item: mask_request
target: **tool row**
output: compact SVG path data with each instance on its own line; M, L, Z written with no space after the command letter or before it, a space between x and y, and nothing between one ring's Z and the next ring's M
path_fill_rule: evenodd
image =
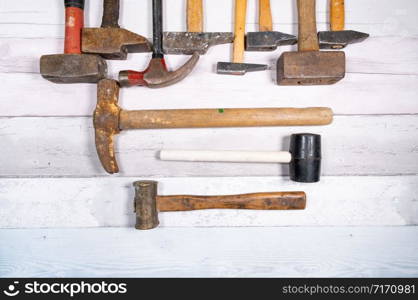
M119 72L119 82L121 86L146 86L152 88L161 88L177 83L189 75L199 60L199 55L204 55L211 46L234 42L232 62L217 62L217 74L243 75L247 72L268 70L268 65L262 64L244 63L244 51L274 51L278 46L298 44L298 52L283 52L277 61L276 72L276 81L278 85L322 85L335 83L345 77L346 62L345 53L341 51L320 51L320 49L343 49L347 44L363 41L369 34L344 29L344 0L331 0L331 30L317 33L316 20L316 0L297 0L299 26L298 37L280 32L273 31L273 25L270 0L259 0L259 32L246 32L245 28L246 22L247 0L235 0L235 32L203 32L203 0L187 0L187 32L163 32L163 9L162 0L152 0L153 20L153 44L144 37L122 28L118 25L119 15L119 0L104 0L103 18L101 28L84 28L84 0L64 0L66 9L64 55L43 55L40 62L40 69L43 77L55 83L96 83L107 76L107 66L104 59L126 59L128 52L152 52L152 59L145 71L124 70ZM178 54L191 55L190 59L176 71L168 71L164 58L164 54Z

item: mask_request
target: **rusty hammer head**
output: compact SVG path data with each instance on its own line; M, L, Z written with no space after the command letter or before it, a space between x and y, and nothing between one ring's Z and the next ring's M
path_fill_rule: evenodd
M316 25L315 4L315 0L298 0L299 25L298 52L284 52L277 61L277 84L282 85L322 85L333 84L345 77L345 53L340 51L319 51Z
M234 34L230 32L165 32L163 37L164 43L164 52L167 54L177 54L192 55L193 53L197 53L200 55L206 54L210 47L222 44L232 43L234 39Z
M134 206L136 214L136 222L135 229L145 230L154 228L159 225L158 212L157 202L158 192L158 182L154 181L138 181L133 183L135 190L135 199Z
M119 0L104 0L102 21L101 28L84 28L82 32L82 51L85 53L98 54L107 59L123 60L127 58L127 53L132 53L151 52L152 48L151 43L144 37L122 28L121 29L118 23L119 17Z
M44 78L55 83L95 83L104 78L107 72L107 66L105 61L97 55L81 54L81 31L84 21L83 11L84 7L84 0L65 0L65 43L64 54L48 55L42 56L40 60L40 72Z
M296 36L280 32L270 31L262 31L258 32L251 32L247 33L246 38L246 51L272 51L276 50L278 46L292 45L296 44L297 40Z
M345 30L341 31L320 31L318 34L319 44L321 49L344 49L347 45L355 43L359 43L363 41L369 37L369 34L361 32L350 30Z

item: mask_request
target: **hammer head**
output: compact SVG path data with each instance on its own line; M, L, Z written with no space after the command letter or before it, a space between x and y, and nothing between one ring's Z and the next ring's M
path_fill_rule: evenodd
M251 32L247 33L246 40L246 51L272 51L276 50L278 46L291 45L296 44L297 40L296 36L287 34L281 32L267 31L261 31L259 32Z
M134 203L136 215L136 223L135 228L141 230L146 230L155 228L159 225L157 205L157 190L158 182L154 181L138 181L133 183L135 190L135 198Z
M361 32L350 30L346 30L342 31L320 31L318 34L319 44L321 49L340 49L345 48L348 44L359 43L363 41L369 37L369 34Z
M144 37L122 28L112 28L84 28L82 32L82 53L98 54L107 59L124 60L127 58L127 53L133 53L152 52L152 44Z
M201 32L165 32L163 36L164 50L165 54L176 54L191 55L196 52L200 55L205 55L210 47L222 44L232 43L234 39L234 34L230 32L215 32L211 33Z
M321 159L321 135L302 133L300 134L293 134L291 137L289 153L290 152L292 156L289 168L291 180L298 182L311 183L320 181Z
M169 86L174 84L182 80L189 75L197 63L199 59L199 55L195 52L190 59L181 67L175 71L168 71L164 58L155 57L151 60L149 65L147 69L143 72L131 71L121 71L119 74L119 79L120 85L124 87L137 86L146 86L150 88L160 88Z
M120 172L117 164L113 140L114 136L120 132L119 125L119 119L120 109L118 105L119 87L116 81L107 79L103 79L98 83L97 104L93 117L95 132L95 141L97 153L102 165L107 172L111 174Z
M229 62L218 62L217 67L217 73L219 74L232 75L244 75L248 72L262 71L267 70L267 65L259 64L236 63Z
M96 83L105 77L107 72L107 65L104 59L96 55L80 54L58 54L54 55L45 55L40 58L40 71L42 76L46 79L55 83Z
M284 52L280 57L277 63L277 85L323 85L334 84L345 77L345 53L341 51L300 51L298 52Z

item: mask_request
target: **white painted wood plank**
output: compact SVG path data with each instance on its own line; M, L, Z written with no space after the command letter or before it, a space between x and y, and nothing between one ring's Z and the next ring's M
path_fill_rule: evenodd
M390 35L418 35L418 22L415 16L418 6L417 1L409 0L352 0L346 2L346 28L368 32L375 36ZM1 22L0 27L0 37L56 37L63 36L63 14L62 1L52 0L46 0L34 2L29 0L21 0L17 1L3 1L0 5ZM136 31L142 34L151 35L151 1L123 0L121 7L121 24L125 27ZM233 15L233 1L217 0L205 1L205 26L207 31L223 31L232 29ZM297 20L295 0L286 1L272 1L272 8L274 21L278 30L295 33ZM185 1L164 1L166 14L164 20L166 30L185 30ZM86 14L86 26L100 26L102 10L102 0L87 1ZM317 0L317 11L318 29L323 30L327 29L328 13L327 0ZM257 21L257 14L256 1L249 1L247 17L248 30L255 30Z
M159 183L159 194L164 195L183 194L206 195L215 195L281 191L305 191L307 195L307 206L305 210L291 211L221 210L204 210L188 212L168 212L159 214L160 227L210 227L263 226L372 226L395 225L418 225L418 176L362 177L336 176L338 177L323 177L319 184L300 184L281 177L187 178L155 178ZM131 184L140 178L32 178L0 179L0 228L109 227L134 227L135 217L133 210L134 189Z
M302 228L230 228L162 229L146 232L140 232L128 229L98 229L90 230L82 229L60 230L0 230L0 239L8 242L0 244L0 277L418 277L418 227L332 228Z
M373 37L360 44L354 45L345 49L347 60L347 73L387 74L410 75L418 75L418 37L387 36L389 37ZM61 53L63 48L63 40L55 38L29 39L20 39L9 38L0 40L0 73L39 73L39 58L45 54ZM215 62L229 59L230 45L212 47L207 55L200 60L200 71L213 74ZM286 46L277 51L271 52L249 52L245 53L247 61L268 64L271 69L275 69L277 59L282 51L296 51L298 46ZM109 61L109 73L115 76L119 70L129 67L140 68L140 64L147 65L150 56L146 54L131 54L128 61L115 62ZM170 55L167 59L171 65L178 65L184 61L185 57ZM219 82L204 82L209 86L224 81L228 77L222 76L212 77Z
M145 88L139 88L122 89L120 93L120 105L125 109L159 109L182 108L216 108L253 107L294 107L327 106L332 108L336 114L362 114L418 114L418 90L414 87L418 86L418 76L347 74L346 79L334 86L279 87L273 83L270 72L249 74L244 77L223 77L213 73L200 64L187 79L182 82L167 88L153 90ZM37 74L0 74L0 80L4 89L0 96L0 116L90 116L96 105L96 86L87 84L71 85L60 85L51 83L43 79Z
M206 129L131 130L121 133L116 139L116 150L122 176L275 176L287 173L287 165L267 164L168 162L160 161L156 157L160 149L227 150L242 150L275 151L288 149L290 133L311 132L323 135L323 175L381 175L418 174L418 116L408 115L406 116L361 116L357 117L343 116L336 117L333 124L329 126L301 127L228 128ZM91 118L2 118L0 124L0 132L2 152L0 159L0 176L88 176L105 175L98 160L94 143L94 132Z

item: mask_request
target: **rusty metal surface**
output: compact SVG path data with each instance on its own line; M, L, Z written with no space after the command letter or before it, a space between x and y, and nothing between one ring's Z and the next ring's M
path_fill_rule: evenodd
M318 34L319 44L321 49L342 49L350 44L359 43L363 41L369 37L369 34L361 32L350 30L345 30L343 31L320 31Z
M57 54L53 55L45 55L40 58L40 72L44 78L55 83L96 83L105 77L107 72L107 64L102 58L96 55L80 54Z
M276 50L278 46L293 45L297 43L297 39L296 36L280 32L270 31L262 31L258 32L251 32L247 33L246 38L246 51L272 51Z
M198 61L200 56L195 52L190 59L181 67L174 71L168 71L165 63L164 58L152 58L148 67L145 71L141 72L129 71L121 71L119 74L119 81L121 86L126 87L137 85L142 85L146 86L150 88L160 88L169 86L174 84L182 80L190 74L194 68ZM134 80L130 77L133 76L136 78L142 78L139 80Z
M345 77L345 53L341 51L304 51L302 52L286 52L282 54L277 63L277 84L282 85L323 85L334 84Z
M82 31L82 52L94 54L98 54L107 59L114 59L125 60L127 57L127 53L135 53L152 52L152 44L144 37L122 28L84 28Z
M154 181L138 181L133 183L135 189L134 208L136 215L136 223L135 228L141 230L145 230L152 229L158 226L159 224L157 206L157 194L158 182Z
M116 81L107 79L103 79L98 83L97 90L97 105L93 115L93 120L95 131L95 142L98 155L104 169L111 174L119 172L114 149L114 142L113 137L120 132L119 127L119 119L120 109L118 105L119 87Z
M210 47L222 44L232 43L234 39L234 34L230 32L164 32L163 37L163 46L165 54L176 54L191 55L196 52L200 55L205 55Z
M218 62L217 65L217 72L218 74L231 75L244 75L248 72L262 71L267 70L268 66L267 65L259 64L238 63L226 62Z

